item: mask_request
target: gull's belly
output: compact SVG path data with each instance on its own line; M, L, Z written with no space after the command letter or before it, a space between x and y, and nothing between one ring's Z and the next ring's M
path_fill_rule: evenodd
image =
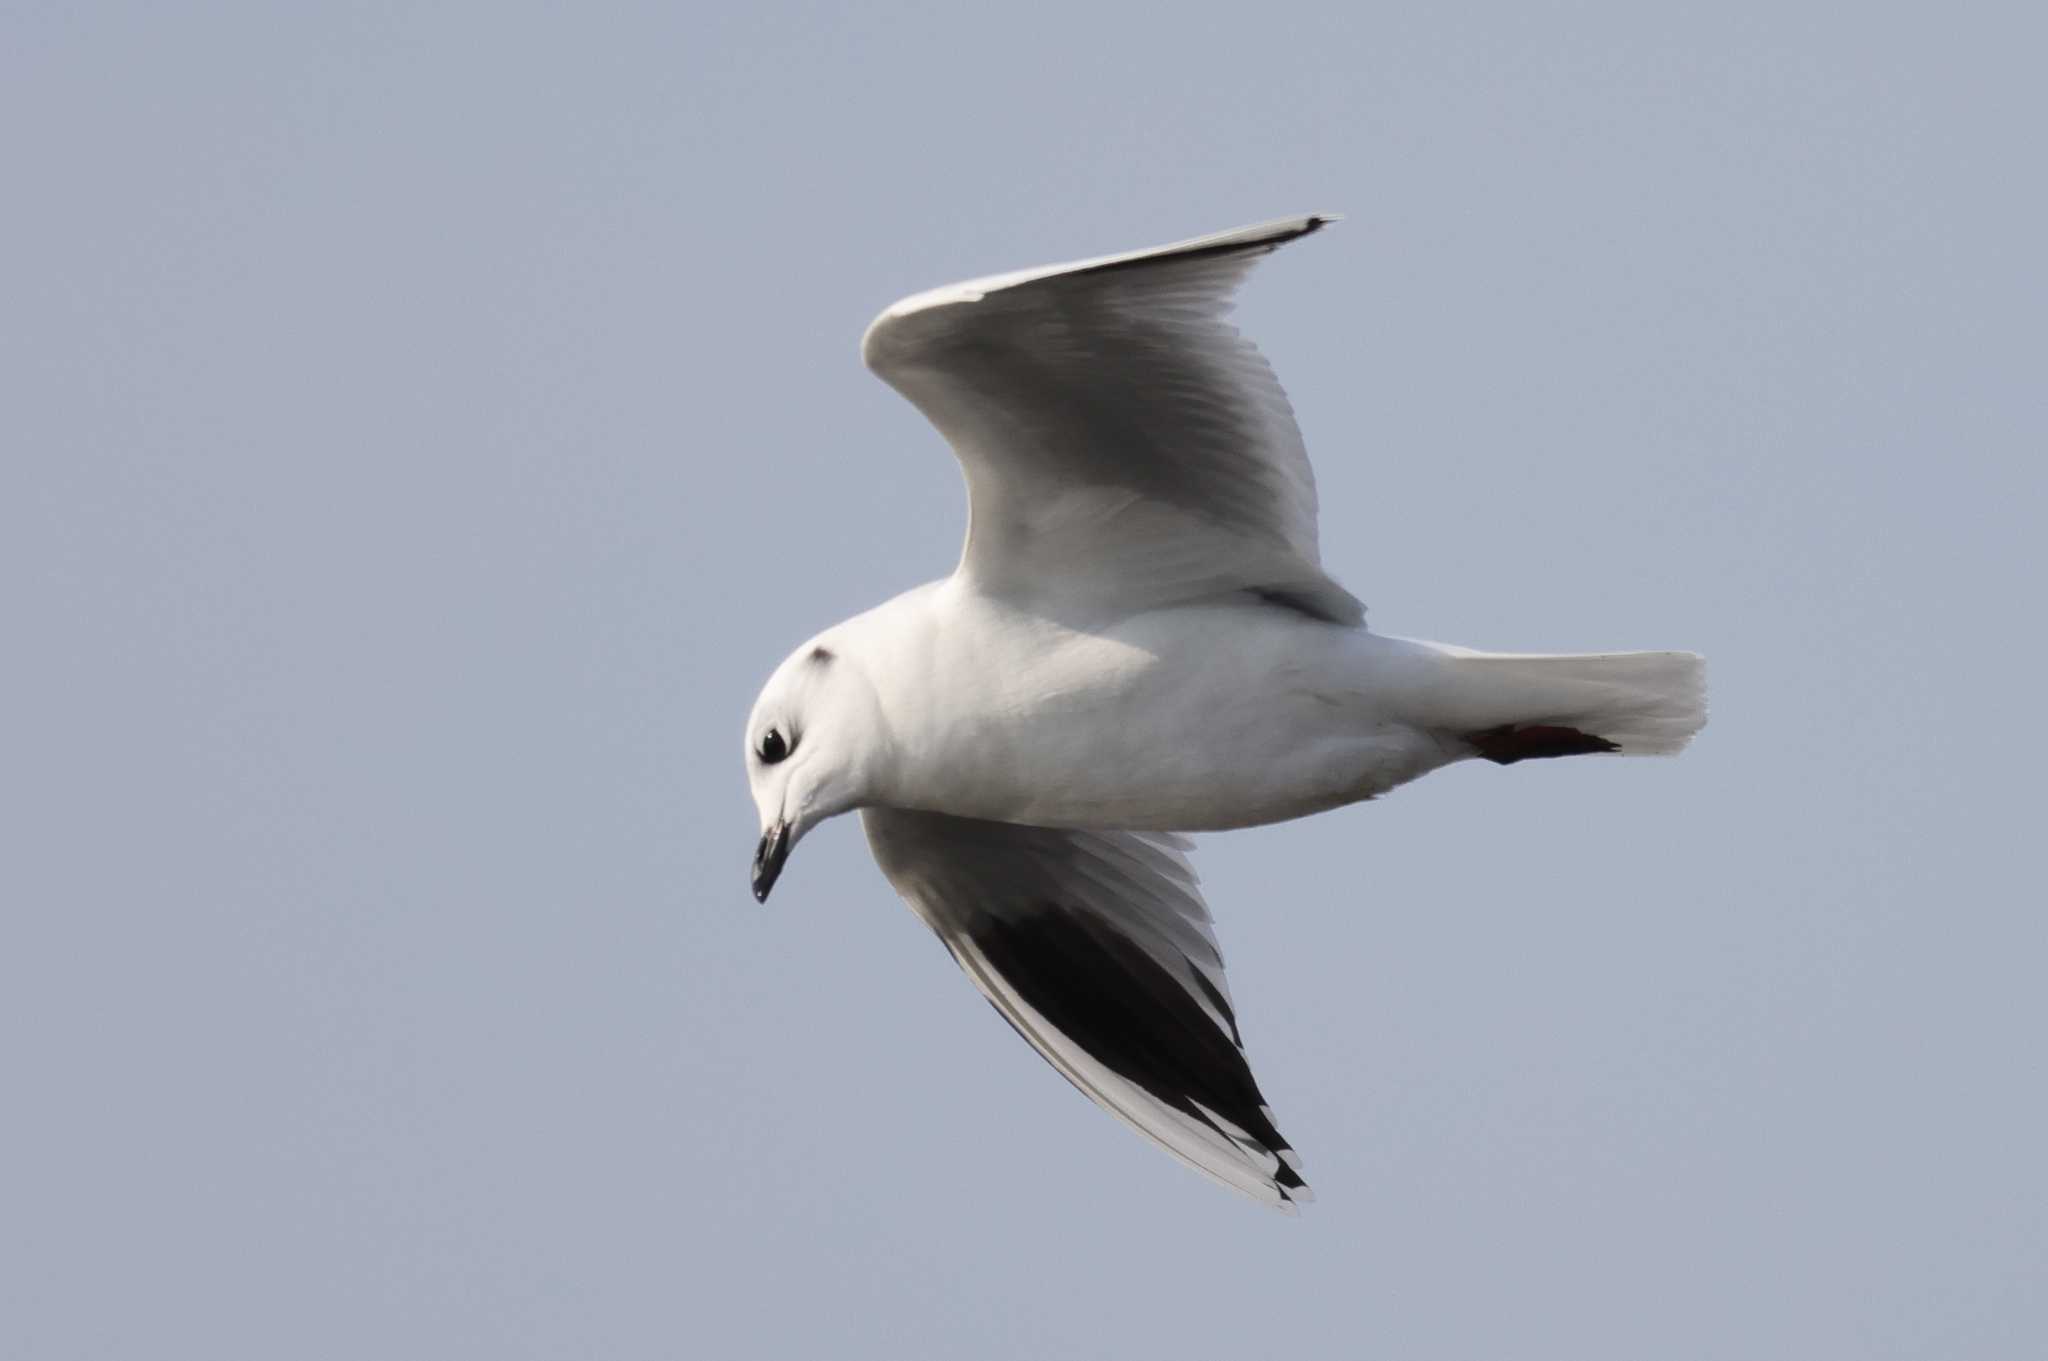
M1100 632L1075 632L1035 619L1002 619L961 633L956 674L980 677L974 688L941 684L922 724L935 738L913 783L923 806L966 815L1040 824L1192 831L1225 829L1284 820L1371 797L1451 758L1430 734L1399 720L1399 694L1415 667L1402 644L1259 605L1209 605L1147 614Z

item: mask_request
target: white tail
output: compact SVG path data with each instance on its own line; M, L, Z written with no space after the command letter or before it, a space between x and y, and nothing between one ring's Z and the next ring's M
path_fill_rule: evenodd
M1430 703L1432 722L1457 733L1476 734L1500 728L1553 727L1568 729L1614 744L1621 754L1671 754L1681 750L1706 723L1704 659L1687 652L1641 652L1557 655L1481 653L1437 644L1445 663Z

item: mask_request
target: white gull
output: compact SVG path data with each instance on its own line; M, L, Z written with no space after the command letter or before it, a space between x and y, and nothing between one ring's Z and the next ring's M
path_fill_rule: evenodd
M1705 723L1702 659L1686 652L1510 656L1372 634L1360 604L1319 566L1314 477L1287 399L1260 354L1225 321L1234 290L1256 260L1331 220L1307 215L1143 251L991 277L915 295L883 311L862 341L866 365L915 404L949 441L967 479L970 530L956 571L827 630L801 645L772 675L747 722L748 774L761 825L752 889L764 901L792 849L819 821L857 808L881 869L1001 1015L1077 1088L1199 1172L1282 1209L1310 1195L1246 1061L1210 918L1178 834L1276 823L1371 798L1454 760L1674 753Z

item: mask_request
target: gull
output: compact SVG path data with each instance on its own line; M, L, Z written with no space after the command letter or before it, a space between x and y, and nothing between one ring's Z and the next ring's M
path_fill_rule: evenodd
M811 637L773 671L746 724L747 772L761 827L751 890L764 903L794 848L818 822L857 809L879 868L1001 1016L1076 1088L1197 1172L1284 1211L1311 1194L1250 1069L1211 919L1183 835L1276 823L1367 800L1451 762L1677 752L1705 723L1703 660L1691 652L1498 655L1369 632L1361 603L1320 566L1315 482L1292 408L1264 359L1226 320L1237 287L1256 261L1334 219L1312 214L1160 247L983 278L914 295L885 309L861 341L864 364L916 406L952 447L968 485L969 530L956 570Z

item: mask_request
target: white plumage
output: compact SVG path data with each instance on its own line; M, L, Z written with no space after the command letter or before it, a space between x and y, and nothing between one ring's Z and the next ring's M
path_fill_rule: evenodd
M1307 1198L1307 1188L1247 1065L1208 915L1176 834L1270 823L1367 799L1454 760L1677 752L1704 723L1702 661L1688 652L1509 656L1375 635L1363 626L1363 606L1320 567L1315 482L1292 411L1263 357L1224 320L1234 291L1255 260L1330 220L1304 216L1125 255L986 278L920 294L889 307L866 332L862 357L947 437L968 481L970 529L957 571L816 636L775 671L748 720L749 778L763 827L753 885L764 900L791 849L818 820L859 808L879 865L997 1010L1080 1090L1200 1172L1279 1207Z

